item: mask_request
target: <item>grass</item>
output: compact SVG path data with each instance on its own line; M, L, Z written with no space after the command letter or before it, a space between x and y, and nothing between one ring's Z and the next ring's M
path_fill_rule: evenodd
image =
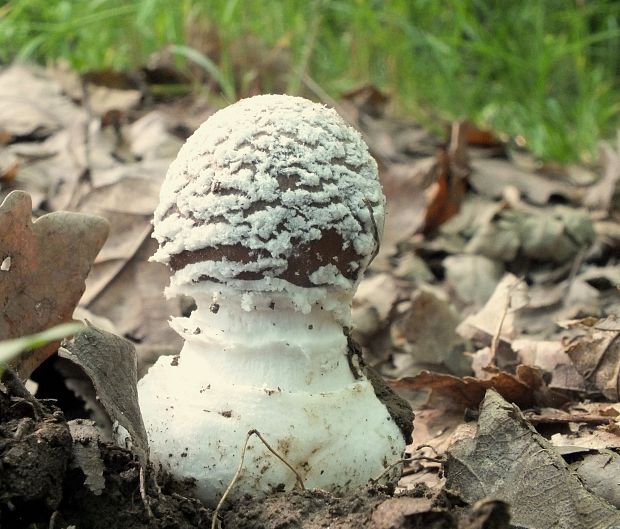
M0 63L22 58L42 62L63 58L82 71L104 68L130 69L145 64L151 54L171 44L180 63L200 64L220 85L228 100L244 94L252 82L250 72L256 73L256 49L268 56L274 49L288 60L287 92L298 93L307 74L334 96L365 83L372 83L392 94L396 111L412 115L439 129L446 120L466 118L507 135L523 137L532 151L542 158L563 161L590 158L599 139L612 136L620 121L619 77L620 73L620 3L612 0L522 0L513 3L500 0L244 0L55 0L0 0ZM267 67L259 74L263 90L275 84Z

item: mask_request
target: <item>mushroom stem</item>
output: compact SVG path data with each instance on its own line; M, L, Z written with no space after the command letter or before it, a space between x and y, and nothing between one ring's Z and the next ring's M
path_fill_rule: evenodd
M295 391L302 387L308 392L330 391L355 381L346 361L347 341L340 318L346 311L350 311L348 304L343 308L339 299L327 299L313 305L307 315L295 309L289 296L281 294L254 292L251 296L239 291L220 291L194 294L197 308L188 318L174 318L172 326L186 341L181 360L197 365L204 365L204 369L217 374L217 379L212 381L214 386L222 384L237 384L280 389L284 391Z

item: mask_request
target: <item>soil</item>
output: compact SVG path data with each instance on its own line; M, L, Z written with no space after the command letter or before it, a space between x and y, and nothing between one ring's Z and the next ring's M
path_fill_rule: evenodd
M209 527L211 514L199 501L188 498L174 491L168 483L157 487L152 469L146 471L144 500L140 491L140 464L136 456L130 451L105 442L97 442L106 485L100 493L91 489L82 470L74 461L73 441L68 424L62 412L49 402L36 400L21 388L16 380L7 381L5 386L0 385L0 527L13 529L66 528L73 526L78 529L177 529Z
M198 501L183 494L189 487L160 474L156 477L152 468L147 467L141 484L141 463L131 451L97 439L91 441L97 461L92 468L100 468L101 488L95 486L91 467L77 460L77 444L85 445L84 439L73 439L70 427L61 411L51 401L34 399L16 379L6 373L0 388L0 528L21 529L171 529L210 528L213 513ZM446 529L508 528L502 505L482 509L462 507L458 500L444 495L435 498L424 485L406 494L396 495L390 487L370 487L339 498L320 490L281 492L259 500L249 497L224 506L219 515L221 529L315 529L329 527L333 529L404 529L413 528Z

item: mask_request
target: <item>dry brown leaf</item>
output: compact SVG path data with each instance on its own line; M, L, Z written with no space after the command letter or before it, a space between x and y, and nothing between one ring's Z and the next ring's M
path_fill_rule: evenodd
M68 212L54 212L41 217L33 223L31 219L31 200L26 192L16 191L10 194L0 206L0 263L9 259L9 266L0 271L0 298L1 302L0 339L14 338L35 333L64 322L70 321L74 310L85 288L84 281L95 257L105 241L108 233L108 223L100 217ZM34 369L57 348L57 344L22 355L15 366L22 377L27 378Z
M584 377L587 389L596 392L600 392L608 399L615 402L620 400L620 331L617 326L614 330L606 330L604 320L602 329L597 321L586 334L571 339L566 345L566 352L572 361L577 371Z
M388 95L373 85L367 84L349 91L342 94L342 98L349 101L362 112L373 117L379 117L383 116L386 106L390 99Z
M393 344L411 355L414 361L423 363L441 365L451 368L452 372L459 372L461 353L454 348L462 342L455 330L459 322L459 316L447 300L439 297L431 290L423 287L413 293L407 310L403 313L392 323L391 330Z
M440 150L437 155L435 170L435 182L427 191L427 206L422 231L425 234L431 233L453 216L457 214L465 196L466 187L464 177L467 173L466 167L460 165L455 168L455 164L460 163L460 160L453 159L452 155L444 150Z
M371 265L375 268L379 267L382 270L390 267L387 258L395 254L398 243L411 237L419 228L423 221L425 206L424 195L422 191L424 182L434 163L434 159L427 158L415 163L399 164L391 164L389 168L380 166L380 176L387 202L387 215L379 253Z
M551 379L548 384L550 388L569 391L582 392L586 389L583 377L577 372L560 341L546 341L526 339L520 339L512 342L511 346L523 364L539 367L551 375Z
M376 529L403 529L411 527L431 527L456 528L457 524L455 518L451 513L437 505L432 499L424 497L410 497L404 496L389 499L380 504L374 511L372 515L372 527Z
M503 372L497 372L487 379L483 380L467 376L461 378L451 375L423 371L414 377L404 377L388 382L391 388L405 390L416 390L427 389L431 390L428 403L429 406L453 410L463 410L467 408L476 408L482 401L487 390L492 388L509 401L525 408L536 405L562 402L562 397L549 391L544 381L542 372L538 369L530 366L519 365L515 375Z
M518 332L515 319L516 313L527 304L527 286L522 280L511 274L506 274L497 285L481 310L465 319L457 328L456 332L466 339L471 340L481 345L490 346L494 338L509 342L516 337Z
M480 255L457 254L446 257L442 262L446 275L446 280L449 285L463 302L479 307L486 303L492 295L504 273L504 268L503 264Z
M594 453L581 454L581 458L570 465L571 469L576 473L584 484L585 488L597 496L605 500L615 507L620 509L620 480L614 479L609 479L609 476L616 476L620 475L620 455L611 450L601 450Z
M49 78L42 69L34 67L16 64L0 72L0 130L11 139L23 137L38 138L44 138L72 123L77 121L82 112L76 105L63 95L59 85Z
M551 436L550 440L553 445L559 448L576 448L580 450L595 450L611 448L614 449L620 449L620 435L609 431L603 427L599 427L595 429L590 429L580 430L576 433L566 434L556 433Z
M362 280L356 292L352 305L352 319L355 336L362 344L366 344L369 339L388 324L388 319L396 302L402 295L402 290L392 274L381 273Z

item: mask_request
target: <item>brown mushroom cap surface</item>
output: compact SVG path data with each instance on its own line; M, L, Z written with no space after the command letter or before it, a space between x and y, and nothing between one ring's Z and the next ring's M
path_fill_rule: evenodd
M351 289L360 278L376 248L378 233L383 224L385 200L378 178L376 165L359 133L345 123L335 111L302 98L282 95L263 95L242 100L214 114L189 138L170 167L161 190L160 203L155 213L154 235L161 246L153 259L168 264L174 271L177 284L190 284L205 280L234 285L246 281L263 281L265 289L281 288L284 281L299 287L334 286Z

